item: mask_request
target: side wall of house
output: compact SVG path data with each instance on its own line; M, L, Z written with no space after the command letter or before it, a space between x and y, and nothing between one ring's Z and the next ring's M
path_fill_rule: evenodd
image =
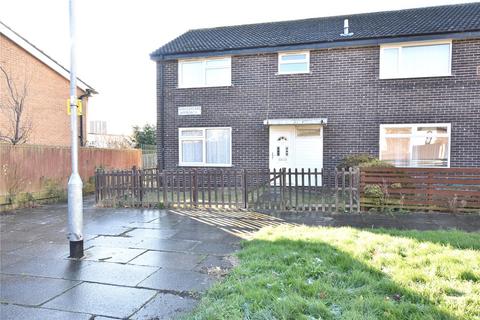
M31 132L27 140L27 144L70 146L70 119L66 112L66 102L69 96L69 81L62 76L34 57L0 33L0 64L10 75L19 91L26 82L28 91L25 102L26 108L25 119L31 123ZM0 133L10 130L11 115L3 108L0 112ZM9 100L9 96L4 75L0 73L0 98L2 107ZM83 102L84 112L83 121L84 137L86 137L86 98ZM78 89L78 95L84 94L82 90Z
M165 158L165 168L178 167L178 127L232 126L233 151L233 166L239 168L268 168L268 127L263 125L264 119L281 118L298 118L303 117L328 118L328 124L324 130L324 168L331 169L346 155L353 153L368 153L379 156L379 124L408 123L451 123L451 166L480 166L480 77L477 71L480 65L480 39L453 41L452 76L447 77L379 80L379 46L315 50L310 53L311 69L309 74L277 75L277 54L263 54L232 57L232 86L228 87L181 89L177 87L177 61L165 62L164 87L165 115L165 153L158 155ZM183 106L202 106L202 115L179 116L176 111ZM161 124L159 115L159 130Z

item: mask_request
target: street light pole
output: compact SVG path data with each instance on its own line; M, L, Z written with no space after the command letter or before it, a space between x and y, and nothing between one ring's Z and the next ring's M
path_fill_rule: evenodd
M80 176L78 172L78 140L77 117L76 70L75 47L75 0L69 0L70 41L70 93L71 139L71 156L72 172L68 182L68 238L70 242L70 258L79 258L83 257L83 214L82 191L83 184Z

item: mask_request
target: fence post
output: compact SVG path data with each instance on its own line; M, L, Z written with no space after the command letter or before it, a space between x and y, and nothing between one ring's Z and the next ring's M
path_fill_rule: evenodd
M98 204L99 202L99 171L98 167L95 171L95 203Z
M139 195L140 205L143 206L144 185L144 180L143 173L144 173L142 169L138 169L140 170L137 170L138 181L139 189Z
M133 165L131 173L132 177L132 205L136 206L137 188L137 178L136 180L137 172L137 167Z
M339 193L338 176L338 171L336 167L334 171L335 187L335 213L338 213L339 201L338 193Z
M357 213L360 213L361 211L361 198L360 188L361 190L360 181L361 178L360 173L360 167L357 167L355 170L356 174L355 172L356 184L355 182L356 188L356 192L357 198L356 196L357 204Z
M243 201L244 201L243 205L244 209L248 209L248 191L247 174L247 169L243 169Z
M197 179L197 171L195 168L193 171L193 175L192 180L193 178L192 184L192 188L193 204L196 208L198 205L198 196Z
M353 211L353 180L354 182L353 175L353 171L352 167L349 167L348 171L349 173L349 207L350 205L349 212L352 213Z

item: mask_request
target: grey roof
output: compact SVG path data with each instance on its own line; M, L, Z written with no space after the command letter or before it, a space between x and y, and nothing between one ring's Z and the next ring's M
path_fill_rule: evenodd
M151 54L152 58L171 55L227 51L245 49L303 45L317 43L332 43L337 41L375 39L403 37L408 36L441 34L480 31L480 2L473 3L409 9L394 11L389 11L298 20L241 25L191 30L162 46ZM351 37L340 36L343 31L343 21L349 18Z

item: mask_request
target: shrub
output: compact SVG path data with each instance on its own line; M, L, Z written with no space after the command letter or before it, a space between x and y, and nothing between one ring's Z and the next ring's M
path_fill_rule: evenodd
M46 198L55 198L58 200L65 200L66 198L66 192L65 188L61 186L58 182L52 179L47 178L43 181L42 196Z
M359 164L359 167L366 168L385 168L394 167L394 165L384 161L376 159L373 159L373 160Z
M394 167L389 162L382 161L371 155L367 154L357 154L345 156L337 167L339 169L345 168L346 169L353 167L373 167L377 168L386 167Z
M345 156L342 160L337 166L338 170L343 168L347 169L351 167L356 167L360 165L362 163L366 163L377 159L373 156L368 154L357 154L353 155L349 155Z
M84 181L83 188L83 194L93 194L95 191L95 178L96 177L92 176L85 182Z
M30 206L31 202L32 204L35 199L34 197L31 193L27 192L23 192L25 193L20 193L14 196L13 199L13 203L15 206L22 207Z
M385 198L385 195L381 185L375 184L369 184L364 187L364 195L365 199L368 203L374 207L379 207L383 206Z

